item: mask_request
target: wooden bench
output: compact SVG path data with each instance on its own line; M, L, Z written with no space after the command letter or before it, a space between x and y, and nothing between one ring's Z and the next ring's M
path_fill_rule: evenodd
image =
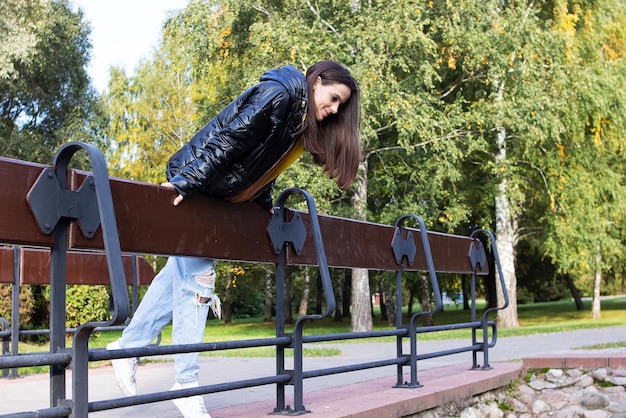
M64 292L65 281L59 268L70 261L68 251L105 251L114 307L110 324L120 324L128 315L128 302L120 253L196 256L225 260L276 264L277 297L276 338L253 342L197 344L184 346L167 346L111 351L87 349L88 335L97 324L84 324L75 336L71 355L62 353L64 344L51 326L51 350L59 354L44 357L51 363L51 386L54 395L48 413L71 413L78 417L86 417L88 412L131 405L146 401L141 396L88 403L86 378L88 362L116 358L270 345L277 347L277 375L250 381L234 381L230 387L241 388L264 384L277 384L277 412L299 414L305 412L302 402L304 378L342 372L336 370L302 371L302 344L306 342L388 335L412 339L412 353L407 355L399 351L394 359L374 365L354 365L345 371L396 364L400 376L402 367L411 367L413 374L419 357L413 345L417 331L412 318L410 327L399 324L397 329L380 333L350 333L344 336L302 336L305 322L321 317L312 315L297 319L293 334L284 331L283 293L285 272L288 265L318 266L323 281L327 316L334 308L334 297L327 267L354 268L396 271L398 287L403 271L429 271L438 307L442 304L436 278L436 272L465 274L473 276L487 274L486 253L479 239L426 231L422 223L419 229L402 226L405 220L414 216L405 217L396 225L383 225L317 214L312 199L306 192L296 189L284 192L278 197L273 216L253 203L235 204L203 196L189 196L178 208L171 205L176 193L161 186L108 177L102 156L93 146L71 142L60 149L52 166L47 166L0 158L0 186L5 192L0 204L0 243L53 248L51 259L52 287L57 280L64 286L55 293ZM482 333L484 339L454 352L472 351L476 366L476 353L485 352L485 367L489 367L487 352L495 343L495 324L487 319L487 311L478 319L473 309L471 321L460 325ZM93 174L67 169L72 154L83 149L89 154ZM151 395L151 401L216 392L224 389L216 386ZM65 398L64 368L70 360L73 368L73 407L58 400ZM308 213L286 208L286 201L293 194L302 194L307 202ZM285 405L284 388L287 384L294 387L295 409ZM294 370L284 369L284 349L294 349ZM0 367L25 364L0 358ZM51 321L60 323L65 320L53 312ZM493 340L488 342L488 327L492 330Z

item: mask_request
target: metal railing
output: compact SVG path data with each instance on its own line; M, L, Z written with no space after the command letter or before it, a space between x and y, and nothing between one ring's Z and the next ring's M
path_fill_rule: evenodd
M54 169L45 170L29 197L29 202L43 233L55 235L51 270L50 353L0 357L0 369L24 367L36 364L50 366L51 392L50 409L19 413L21 417L87 417L87 413L184 397L214 393L265 385L276 385L276 405L273 412L277 414L296 415L308 412L304 406L304 379L394 365L397 369L397 389L421 386L417 379L417 361L464 352L472 352L474 370L490 368L488 351L495 345L497 338L496 323L488 318L489 314L508 305L508 297L504 289L505 305L487 310L479 317L476 308L476 269L471 276L471 320L465 323L419 327L416 319L442 310L442 300L426 229L422 220L414 215L406 215L398 219L392 246L398 265L396 273L396 300L398 315L395 329L369 332L356 332L304 336L305 324L328 316L335 310L335 300L321 232L313 198L302 189L288 189L279 196L268 229L274 251L278 254L276 273L276 334L275 338L110 350L88 347L89 336L96 328L120 325L128 318L130 310L110 190L103 157L94 147L78 143L70 143L60 149L55 158ZM268 376L172 391L90 402L88 398L88 362L125 358L157 356L177 353L217 351L253 347L276 347L276 373ZM110 274L112 297L111 319L107 322L85 323L76 329L71 350L65 347L65 271L68 223L72 219L78 219L85 235L93 234L101 224ZM306 201L325 301L325 313L318 315L306 315L295 322L292 332L286 332L285 281L287 270L286 248L291 244L297 255L308 235L298 212L287 221L286 199L293 194L303 195ZM376 361L312 370L304 370L303 344L380 337L396 337L396 352L393 357ZM403 259L412 264L417 251L411 233L402 225L408 218L419 222L422 244L436 305L434 311L414 313L407 326L402 323L402 287ZM417 335L463 328L472 330L471 343L467 346L430 353L418 353ZM94 173L82 189L75 192L68 191L65 175L70 158L80 148L88 152ZM489 231L481 230L472 233L473 240L469 255L474 268L482 267L486 262L481 241L475 237L484 233L490 241L502 287L506 289L493 235ZM72 400L66 397L65 369L72 364ZM286 405L286 387L293 387L294 407ZM285 350L293 350L293 370L286 367ZM389 243L366 243L388 251ZM410 367L410 381L403 382L404 370ZM403 342L409 339L410 353L403 353ZM7 321L0 321L2 332L6 332ZM477 363L481 352L483 356L483 366ZM56 208L56 213L49 213L51 205Z
M0 350L0 356L19 356L19 342L22 337L46 336L50 336L50 328L28 329L20 329L20 285L22 274L21 268L22 246L16 245L12 246L13 260L13 277L11 285L11 321L10 325L7 319L0 317L0 340L2 343ZM131 291L132 307L131 312L134 313L139 301L139 285L137 265L137 254L129 255L131 264ZM8 369L4 368L1 375L4 378L18 378L18 369L14 368ZM126 325L97 327L93 330L97 332L104 331L117 331L125 329ZM66 334L74 334L78 328L70 328L65 329Z

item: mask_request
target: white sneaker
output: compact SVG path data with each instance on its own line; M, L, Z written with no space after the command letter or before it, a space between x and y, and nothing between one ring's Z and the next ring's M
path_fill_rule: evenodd
M122 392L127 396L135 396L137 392L135 376L138 362L136 357L132 358L112 359L111 361L117 380L118 385ZM115 341L107 345L107 350L120 349L119 342Z
M206 410L202 396L198 395L185 398L172 399L173 402L182 414L184 418L211 418L211 416ZM198 386L198 382L192 382L183 384L176 382L170 390L186 389Z

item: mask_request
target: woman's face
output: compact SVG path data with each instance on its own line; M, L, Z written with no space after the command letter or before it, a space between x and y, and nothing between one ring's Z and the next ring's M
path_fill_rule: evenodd
M326 85L322 84L321 78L318 76L313 85L313 101L315 108L315 117L318 122L321 121L330 115L338 112L340 105L344 104L350 97L351 91L349 87L343 84L336 83Z

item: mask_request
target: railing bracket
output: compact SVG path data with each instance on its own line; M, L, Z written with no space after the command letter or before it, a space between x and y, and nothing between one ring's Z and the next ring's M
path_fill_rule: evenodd
M100 218L93 176L88 176L82 186L76 191L69 190L61 186L54 169L45 168L27 195L27 200L40 230L47 235L51 234L57 224L63 218L77 219L84 236L91 239L100 225Z

